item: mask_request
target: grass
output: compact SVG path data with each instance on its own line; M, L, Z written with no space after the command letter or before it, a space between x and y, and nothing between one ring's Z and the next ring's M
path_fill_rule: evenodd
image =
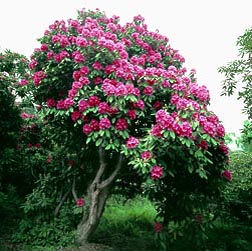
M119 251L150 250L155 250L155 244L153 234L153 224L156 212L152 204L147 200L143 198L139 197L133 200L130 200L125 203L121 198L114 197L109 201L98 228L93 238L92 242L99 242L110 246Z

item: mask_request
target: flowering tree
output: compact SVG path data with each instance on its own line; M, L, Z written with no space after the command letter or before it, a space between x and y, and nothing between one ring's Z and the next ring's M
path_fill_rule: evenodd
M122 169L129 173L136 172L142 177L143 186L157 206L158 216L165 222L180 216L175 211L193 215L200 206L189 202L189 197L194 194L194 201L205 201L217 195L221 184L226 178L230 179L229 172L225 171L228 159L228 149L224 141L225 129L216 115L207 109L210 99L206 86L201 86L196 82L194 69L189 72L183 66L184 58L168 44L168 38L156 32L149 32L142 16L136 16L131 24L119 25L119 17L115 16L108 18L102 11L78 11L78 18L66 21L55 21L39 40L42 45L32 53L30 66L32 83L31 88L36 104L40 107L39 115L49 129L48 134L58 148L64 149L66 155L72 162L64 168L73 176L74 184L78 184L78 190L74 190L77 206L87 208L78 227L78 242L82 244L86 242L97 227L108 196L110 187ZM163 227L156 223L159 233ZM182 204L176 203L177 198ZM87 198L80 198L84 194Z

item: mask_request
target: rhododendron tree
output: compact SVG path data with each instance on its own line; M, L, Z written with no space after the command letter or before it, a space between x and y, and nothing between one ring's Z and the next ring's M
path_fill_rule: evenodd
M174 49L170 46L168 38L156 32L149 31L143 17L137 15L132 22L121 25L117 16L107 17L103 12L80 10L77 19L55 21L39 40L41 46L35 50L31 57L30 69L32 73L30 80L35 103L40 107L39 115L50 128L48 134L58 146L65 149L66 153L74 162L73 166L65 167L76 178L76 185L85 176L85 182L78 185L77 198L86 193L84 207L88 207L78 227L77 241L82 244L88 241L98 224L109 193L109 189L122 169L139 174L145 191L157 206L158 217L166 224L170 220L179 219L187 216L193 218L203 207L202 201L212 201L218 194L221 184L226 182L226 176L222 175L228 164L228 149L224 141L225 130L219 118L208 107L210 100L209 92L206 86L198 84L195 77L195 70L188 71L183 65L185 59ZM155 229L159 232L166 228L156 224ZM80 199L75 202L79 205Z

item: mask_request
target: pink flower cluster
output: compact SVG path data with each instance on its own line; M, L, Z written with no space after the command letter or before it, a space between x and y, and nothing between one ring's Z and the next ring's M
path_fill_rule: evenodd
M175 114L168 114L165 110L161 109L157 111L156 116L156 123L152 129L152 135L159 137L163 136L162 135L162 131L165 130L171 131L175 132L178 136L191 138L192 136L192 127L189 122L178 119L180 118Z
M155 165L157 166L153 166L151 172L151 179L156 180L161 178L163 174L163 167L159 166Z
M163 224L159 222L154 222L154 231L157 233L159 233L163 231Z
M130 95L139 96L140 92L138 88L134 87L134 85L132 84L124 84L121 82L117 82L113 80L107 79L103 80L102 89L104 91L107 96L117 96L117 97Z
M202 128L202 131L212 137L224 137L225 133L225 131L224 127L219 121L218 117L215 115L206 116L204 115L200 115L198 116L197 117L198 121Z
M85 200L82 198L78 198L76 202L76 206L79 207L83 207L85 204Z
M137 147L139 143L139 140L136 138L132 136L130 136L126 142L126 146L128 149L132 149Z
M35 86L38 86L41 82L46 76L46 74L42 71L38 71L34 73L33 77L33 81Z
M232 172L230 170L226 170L221 173L221 177L229 181L232 181L233 177Z
M152 153L148 150L141 153L141 158L144 160L149 160L153 157Z

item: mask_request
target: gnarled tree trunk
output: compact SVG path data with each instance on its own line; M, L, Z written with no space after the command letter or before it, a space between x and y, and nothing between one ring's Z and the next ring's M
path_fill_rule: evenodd
M122 156L120 155L116 166L114 170L109 177L102 181L102 177L106 169L106 165L104 155L104 150L100 148L99 150L100 164L98 171L93 181L89 187L87 192L90 204L89 206L89 210L88 214L84 214L82 219L78 226L77 231L77 242L81 245L83 245L89 241L92 235L96 229L98 225L104 209L109 193L109 187L116 177L122 165Z

